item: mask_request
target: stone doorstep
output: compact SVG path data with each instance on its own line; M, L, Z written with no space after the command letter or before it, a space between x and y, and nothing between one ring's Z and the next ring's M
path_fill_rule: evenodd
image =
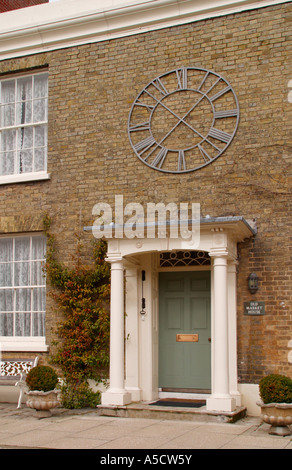
M205 406L200 408L180 407L170 407L151 405L148 403L134 403L127 405L98 405L96 411L101 416L108 416L130 418L166 419L173 420L208 422L220 422L233 423L245 417L247 408L243 407L238 407L232 412L219 412L207 411Z

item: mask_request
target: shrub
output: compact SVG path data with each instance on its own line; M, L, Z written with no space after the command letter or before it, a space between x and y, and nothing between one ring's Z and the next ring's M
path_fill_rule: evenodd
M62 404L65 408L72 409L88 407L96 408L97 405L100 404L100 392L94 392L89 386L86 382L82 383L70 383L62 385Z
M43 391L45 392L53 390L56 386L58 382L58 377L56 373L52 367L48 366L38 366L31 369L28 373L26 377L26 383L31 391L34 390Z
M264 404L273 403L292 403L292 381L290 378L283 375L274 374L270 374L262 379L259 384L259 388L260 396Z
M77 236L76 252L71 267L58 261L54 236L50 231L51 220L48 216L44 218L44 230L47 237L47 245L46 262L44 269L51 287L50 293L63 317L54 331L56 338L52 343L54 347L50 360L51 364L57 365L60 370L65 384L62 388L62 405L67 408L79 408L85 406L96 406L100 400L100 393L92 391L89 385L90 379L97 383L103 381L108 374L109 360L109 351L110 321L108 308L110 288L110 266L105 260L107 248L106 242L102 240L94 240L93 247L93 254L90 265L84 263L84 256L80 237Z

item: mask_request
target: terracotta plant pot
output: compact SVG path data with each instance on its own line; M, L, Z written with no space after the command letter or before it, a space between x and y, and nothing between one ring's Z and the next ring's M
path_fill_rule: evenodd
M31 408L36 410L36 417L43 418L51 416L52 414L50 410L58 406L60 403L59 394L60 396L60 390L53 390L48 392L38 391L29 391L25 393L28 397L26 402L27 406Z
M289 427L292 423L292 403L273 403L265 404L261 402L256 403L261 407L261 416L264 422L270 424L269 434L273 434L281 436L286 436L292 434L291 430Z

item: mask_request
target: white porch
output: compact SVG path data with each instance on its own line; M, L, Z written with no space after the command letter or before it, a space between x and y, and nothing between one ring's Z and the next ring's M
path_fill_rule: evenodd
M111 320L110 343L110 372L109 387L102 395L102 405L117 406L143 401L148 402L155 400L159 397L159 373L158 369L159 319L158 299L159 295L158 272L163 269L159 265L159 253L175 250L195 250L207 253L212 261L209 266L199 267L171 268L188 270L207 269L211 270L211 393L207 396L206 405L207 411L222 412L232 412L242 404L237 377L237 360L236 287L237 243L254 235L255 231L242 217L210 218L201 219L199 245L193 246L187 241L180 238L109 239L107 259L111 266ZM143 296L145 300L145 314L141 314ZM142 271L146 273L142 282Z

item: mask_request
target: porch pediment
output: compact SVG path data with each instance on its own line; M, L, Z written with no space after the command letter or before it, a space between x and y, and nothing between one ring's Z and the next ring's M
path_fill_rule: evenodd
M207 216L195 221L188 221L189 232L193 229L192 236L187 239L179 235L175 237L171 235L171 228L169 224L164 231L161 231L158 225L150 227L146 224L140 227L141 231L131 238L125 235L124 226L111 224L111 236L102 237L108 241L108 260L118 257L122 257L150 252L156 252L178 250L200 250L214 253L218 250L226 250L231 257L236 258L237 244L255 235L257 231L255 221L247 221L244 217L240 216L216 217ZM86 231L91 231L95 234L95 226L83 228Z

